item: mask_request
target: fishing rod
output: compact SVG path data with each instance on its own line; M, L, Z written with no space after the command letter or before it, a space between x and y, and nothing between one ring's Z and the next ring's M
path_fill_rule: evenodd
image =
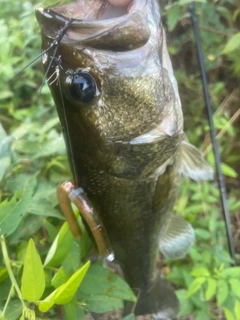
M211 139L213 148L216 169L218 182L218 185L220 192L221 203L223 215L225 222L226 230L228 241L229 250L234 266L236 265L235 251L232 233L230 217L227 202L227 198L225 185L221 168L221 161L217 142L216 137L216 131L214 126L212 109L210 96L208 86L208 82L204 63L204 59L201 44L200 35L197 16L196 15L194 3L190 1L189 8L191 15L194 31L196 42L198 56L200 67L202 79L203 89L208 115L208 119L210 128Z

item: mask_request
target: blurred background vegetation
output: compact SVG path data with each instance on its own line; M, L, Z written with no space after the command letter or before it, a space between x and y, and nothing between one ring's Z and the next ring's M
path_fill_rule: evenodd
M9 83L10 79L40 53L41 43L39 28L34 16L34 9L41 4L36 1L8 0L1 0L0 23L0 124L0 214L7 202L11 204L22 202L22 217L11 222L16 224L14 232L10 231L6 241L15 276L20 280L24 261L24 255L30 236L34 239L37 248L42 259L48 255L54 239L62 231L63 218L58 209L55 191L58 183L71 177L57 114L47 86L43 87L39 101L35 102L43 77L43 73L40 61L30 66ZM175 287L181 306L179 317L186 319L206 320L211 319L240 319L240 267L232 268L227 245L227 241L220 203L218 186L216 181L196 183L184 178L180 190L179 199L175 206L175 211L191 222L196 232L196 243L185 259L173 262L159 260L159 266L163 273ZM228 201L233 230L237 262L240 263L240 182L239 178L240 170L240 87L240 2L232 0L196 2L196 11L198 15L202 42L217 133L227 191ZM185 131L190 142L201 149L209 162L214 166L208 123L194 38L187 0L180 0L175 2L161 1L163 21L167 32L169 50L178 82L185 120ZM118 299L108 302L110 298L95 292L81 292L76 312L77 302L65 305L65 316L55 308L47 315L38 314L38 318L65 319L84 318L83 310L87 311L104 312L121 307L122 302ZM69 270L66 266L71 254L76 253L76 244L68 238L68 246L63 255L45 270L47 282L46 292L51 292L51 287L56 288L83 264L73 265ZM2 312L11 286L2 258L0 254L0 308ZM18 319L23 306L12 298L5 313L5 319L10 320ZM86 236L84 241L78 246L78 259L83 258L90 245L90 239ZM59 283L53 281L54 273L59 272L59 260L66 274ZM91 302L89 297L98 295L99 304ZM94 270L105 279L107 274L102 275L100 269ZM50 5L49 1L45 1L45 5ZM130 295L126 288L126 295Z

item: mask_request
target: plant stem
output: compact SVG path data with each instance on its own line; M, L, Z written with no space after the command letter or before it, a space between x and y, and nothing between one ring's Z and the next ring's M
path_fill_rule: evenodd
M6 266L8 272L12 285L14 288L22 304L23 308L25 308L25 304L23 300L22 295L16 280L14 275L13 272L10 261L7 250L5 239L3 235L1 237L1 244L3 256L4 262Z
M1 317L5 318L4 317L5 313L6 313L7 307L10 301L12 296L13 296L14 290L14 286L12 285L9 292L7 300L4 306L4 309L3 309Z

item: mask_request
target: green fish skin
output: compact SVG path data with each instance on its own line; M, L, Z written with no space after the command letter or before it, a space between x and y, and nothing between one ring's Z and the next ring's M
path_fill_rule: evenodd
M212 178L212 170L204 160L200 152L184 140L182 111L176 82L166 47L165 33L162 27L159 6L156 0L133 0L127 8L115 8L104 0L85 0L50 9L37 8L36 15L42 32L42 50L48 50L68 20L73 19L57 47L55 56L51 59L55 47L44 54L43 61L52 95L56 105L64 134L73 175L76 186L82 188L98 213L106 229L115 254L115 261L121 265L126 280L140 295L134 313L138 315L151 314L154 319L175 318L179 308L173 289L160 278L156 267L156 263L160 249L165 256L173 259L180 258L186 254L194 240L194 233L190 225L180 217L172 215L172 209L178 193L178 189L182 173L196 180ZM125 314L129 310L126 303Z

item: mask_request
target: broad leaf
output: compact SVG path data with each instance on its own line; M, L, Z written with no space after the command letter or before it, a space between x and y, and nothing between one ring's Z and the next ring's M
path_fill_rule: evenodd
M235 311L235 315L237 319L240 319L240 302L237 300L235 300L234 311Z
M209 271L205 268L195 268L191 273L191 275L195 277L204 276L209 277L210 275Z
M212 278L208 278L207 281L207 290L205 294L205 297L206 301L210 300L216 293L217 282L216 280Z
M16 299L12 299L9 303L8 307L6 311L4 320L15 320L19 319L20 314L21 316L22 310L22 305L20 301Z
M180 16L180 6L178 4L174 4L168 9L167 14L168 30L171 31L174 29L177 23Z
M115 310L122 309L123 307L123 302L121 299L114 297L102 295L98 295L94 296L86 296L84 300L84 302L86 305L89 311L97 313L104 313L109 312Z
M61 220L64 220L64 216L47 201L45 201L42 199L37 199L37 200L33 198L33 200L29 206L28 211L30 213L37 215L48 217L55 217Z
M80 290L83 293L89 295L97 295L99 294L104 295L107 297L114 297L120 299L128 300L136 303L136 297L132 290L129 286L121 277L114 273L112 273L108 268L104 268L100 265L95 264L91 266L87 274L82 283Z
M96 264L91 266L78 291L77 295L78 301L83 301L86 305L89 311L102 313L118 309L123 307L123 300L128 300L136 303L136 298L133 292L127 283L120 277L109 270L102 267L101 265Z
M223 304L223 302L227 299L229 291L229 289L227 281L225 280L220 279L218 282L217 287L218 287L217 290L217 298L218 304L219 306Z
M229 268L223 269L221 272L221 277L226 278L240 278L240 267L231 267Z
M34 241L30 238L26 252L24 261L22 278L21 283L21 290L23 297L27 300L31 302L35 302L40 299L45 289L45 277L42 263L39 255L35 247Z
M75 298L73 298L69 303L65 304L64 305L65 316L65 320L73 320L77 319L82 320L86 320L88 319L85 314L83 310L79 307Z
M56 237L58 233L58 229L52 224L47 220L44 219L43 221L43 225L47 231L49 236L50 241L53 242Z
M233 51L238 49L239 51L240 45L240 32L237 33L230 38L224 48L223 51L224 54L227 54Z
M232 291L236 296L240 298L240 281L236 279L230 279L229 281Z
M35 184L35 178L30 180L29 180L24 189L22 193L21 191L16 192L16 193L10 201L6 200L0 204L0 236L3 235L9 235L15 231L24 215L26 213L29 206L31 202L33 191Z
M235 178L238 176L237 172L232 168L226 164L225 163L221 163L221 169L223 174L230 177Z
M65 222L62 226L49 251L45 260L44 265L47 265L53 267L59 265L64 259L67 255L71 247L73 239L73 236L69 228L69 226L67 222Z
M54 288L56 288L65 283L69 278L65 271L63 267L60 267L57 272L52 279L51 283Z
M132 313L130 314L120 320L134 320L135 318L134 314Z
M77 271L73 274L67 282L59 287L43 300L39 302L38 306L39 310L43 312L47 312L54 304L65 304L71 301L75 294L85 275L90 265L90 261L89 261L84 265Z
M176 291L175 292L179 301L180 306L180 310L178 314L178 318L179 317L185 316L192 313L194 309L194 306L190 299L185 299L187 290L181 289Z
M226 315L226 320L236 320L236 319L230 310L226 308L223 308L224 312L225 317Z
M199 277L195 279L191 284L187 292L186 297L187 298L188 298L194 294L194 293L200 289L202 285L207 279L206 277Z

